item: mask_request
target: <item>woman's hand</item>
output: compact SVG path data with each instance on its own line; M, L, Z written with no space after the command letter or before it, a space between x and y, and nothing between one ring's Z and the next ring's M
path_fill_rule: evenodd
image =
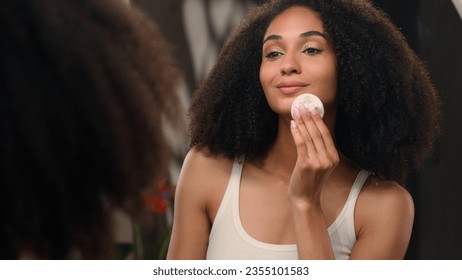
M295 119L291 121L291 130L297 151L297 160L290 180L289 191L289 195L294 223L298 255L299 259L335 259L334 254L329 239L327 227L321 206L320 195L322 189L332 172L339 162L339 157L330 133L327 127L322 120L317 109L309 113L302 105L296 110Z
M293 203L298 203L307 204L315 203L315 205L320 206L320 194L323 186L339 162L339 156L328 128L327 128L320 116L316 108L309 113L304 106L300 106L296 109L295 120L291 120L291 130L297 151L297 161L291 177L289 189L289 197Z

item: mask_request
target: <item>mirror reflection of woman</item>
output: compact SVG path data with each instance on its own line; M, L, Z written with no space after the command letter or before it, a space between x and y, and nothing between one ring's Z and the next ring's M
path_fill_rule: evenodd
M435 136L438 132L439 100L424 68L401 34L384 13L365 0L341 1L337 0L315 1L273 1L253 9L225 44L214 68L195 93L191 110L191 149L187 156L178 182L173 231L168 258L175 259L403 259L410 240L414 216L413 200L405 186L408 172L419 166L430 151ZM321 118L318 110L309 110L302 106L297 108L293 119L290 113L292 103L296 96L308 92L318 95L325 107L325 116Z

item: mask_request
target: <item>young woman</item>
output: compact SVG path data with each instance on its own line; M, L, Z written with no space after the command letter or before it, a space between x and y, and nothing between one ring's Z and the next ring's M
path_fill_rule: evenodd
M383 13L366 0L289 0L269 2L253 9L223 47L217 64L195 94L191 110L191 149L184 163L177 187L173 232L168 257L174 259L398 259L404 258L412 230L414 211L412 198L403 186L408 171L418 166L431 149L434 137L438 133L439 100L425 70L398 30ZM317 109L309 111L302 106L297 108L293 120L290 113L292 103L296 97L307 92L317 95L324 105L325 114L322 119Z

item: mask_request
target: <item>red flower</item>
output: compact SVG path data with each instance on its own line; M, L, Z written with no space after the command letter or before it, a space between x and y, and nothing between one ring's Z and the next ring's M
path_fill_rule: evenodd
M154 194L143 192L143 197L144 203L147 209L148 209L152 212L160 214L165 212L167 210L169 203L168 199L174 196L175 185L166 185L167 179L161 179L155 193Z

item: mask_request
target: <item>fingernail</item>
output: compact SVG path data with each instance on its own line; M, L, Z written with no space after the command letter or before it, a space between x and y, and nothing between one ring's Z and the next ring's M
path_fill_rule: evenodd
M290 124L292 128L296 128L297 126L294 120L291 120Z

